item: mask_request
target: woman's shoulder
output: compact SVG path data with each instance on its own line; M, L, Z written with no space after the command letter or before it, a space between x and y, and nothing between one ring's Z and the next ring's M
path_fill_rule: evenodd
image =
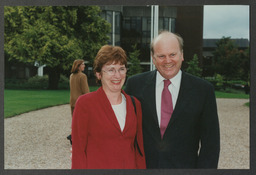
M86 74L82 72L79 72L78 75L81 76L86 77Z
M133 99L135 100L133 101L137 104L140 104L140 102L135 96L129 95L123 90L122 89L122 93L125 95L126 99L129 98L132 100Z
M80 98L77 99L77 103L92 103L96 98L97 100L97 91L92 91L94 92L91 92L84 94L78 97Z
M87 77L85 73L81 72L76 72L78 73L73 73L69 76L72 77Z

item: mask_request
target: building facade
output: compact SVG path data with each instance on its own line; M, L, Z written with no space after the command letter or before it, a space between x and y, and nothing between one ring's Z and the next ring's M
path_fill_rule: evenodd
M151 6L100 6L102 10L102 17L110 23L112 27L109 36L110 37L109 44L121 46L128 54L132 51L132 45L137 44L137 47L140 51L140 56L139 58L144 71L150 70L150 61L151 25ZM203 6L192 6L188 7L180 6L159 6L158 31L166 30L172 32L176 33L182 36L184 40L184 57L186 61L192 59L194 54L197 54L200 60L202 59L203 31ZM184 61L184 67L186 67L186 63Z

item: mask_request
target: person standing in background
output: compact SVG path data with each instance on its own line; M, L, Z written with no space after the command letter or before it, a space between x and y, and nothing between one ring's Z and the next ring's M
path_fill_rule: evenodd
M80 59L78 59L74 61L72 66L70 78L70 102L71 112L71 116L73 116L73 112L75 107L76 102L79 96L90 92L89 88L86 74L83 73L83 72L85 68L84 60ZM70 142L72 145L72 139L70 134L67 138Z

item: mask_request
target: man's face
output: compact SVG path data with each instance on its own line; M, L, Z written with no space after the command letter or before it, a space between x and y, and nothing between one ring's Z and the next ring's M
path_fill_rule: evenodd
M153 62L160 74L166 79L170 79L174 77L177 74L181 67L182 63L183 60L184 62L183 53L180 49L178 41L175 37L171 35L166 35L168 36L162 36L155 41L153 58Z

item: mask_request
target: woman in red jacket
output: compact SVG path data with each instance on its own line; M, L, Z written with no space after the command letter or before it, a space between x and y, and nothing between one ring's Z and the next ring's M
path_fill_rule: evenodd
M127 60L125 52L123 49L117 46L104 45L99 51L94 62L94 72L97 78L97 80L102 86L96 91L80 96L77 101L73 116L72 125L72 138L73 142L72 147L72 169L146 169L143 144L142 129L142 115L140 102L135 98L135 102L134 106L131 97L122 90L122 87L125 81L127 69Z

